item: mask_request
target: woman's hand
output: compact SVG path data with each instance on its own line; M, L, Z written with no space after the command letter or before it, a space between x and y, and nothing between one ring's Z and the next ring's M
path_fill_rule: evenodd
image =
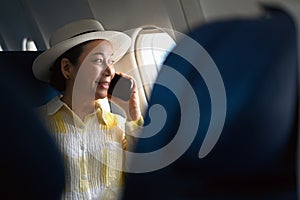
M108 96L109 100L110 100L120 107L125 111L127 118L128 121L135 121L140 119L141 115L138 92L136 82L134 78L128 75L123 73L119 73L119 75L125 78L132 80L133 84L132 90L131 92L130 99L127 101L125 101L113 96Z

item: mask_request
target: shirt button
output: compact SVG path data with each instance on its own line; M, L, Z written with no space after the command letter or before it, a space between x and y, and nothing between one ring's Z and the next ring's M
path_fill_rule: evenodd
M86 175L82 175L82 180L86 180L87 178L87 176Z

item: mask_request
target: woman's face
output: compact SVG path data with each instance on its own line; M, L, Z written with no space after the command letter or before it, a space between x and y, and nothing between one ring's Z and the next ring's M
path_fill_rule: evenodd
M78 66L76 66L76 78L74 84L73 91L73 95L76 93L82 97L82 95L87 95L88 97L92 97L96 99L103 98L107 97L107 93L111 79L114 77L115 71L112 58L113 52L112 46L109 41L103 40L94 40L89 42L83 47L83 51L79 59Z

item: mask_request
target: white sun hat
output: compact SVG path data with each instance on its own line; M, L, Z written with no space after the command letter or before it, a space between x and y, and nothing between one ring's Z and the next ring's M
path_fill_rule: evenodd
M131 44L131 40L129 36L124 33L117 31L105 31L101 23L96 20L92 19L84 19L82 20L74 21L56 30L50 38L50 48L46 50L42 53L34 60L32 68L34 74L36 78L40 80L45 82L49 82L50 78L50 69L58 57L71 48L81 43L92 40L99 39L103 39L108 41L112 44L113 50L113 55L112 59L116 62L122 58L125 54L129 48Z

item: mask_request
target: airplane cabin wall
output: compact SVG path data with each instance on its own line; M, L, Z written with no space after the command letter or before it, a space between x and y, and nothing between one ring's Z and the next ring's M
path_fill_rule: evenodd
M64 24L77 19L86 18L95 18L102 22L105 29L113 29L123 31L137 28L142 25L148 24L166 28L172 28L177 31L184 33L203 23L214 20L235 16L249 16L259 13L258 2L283 1L281 0L218 0L155 0L151 1L145 0L124 0L120 1L114 0L78 0L66 1L54 0L50 1L28 0L10 0L1 3L0 12L0 45L6 50L22 50L22 41L24 37L32 38L35 42L39 50L43 50L49 47L48 42L49 38L53 31Z
M145 0L125 0L121 1L101 0L78 0L66 1L54 0L50 1L28 0L12 0L4 2L0 8L0 29L1 27L0 41L5 50L13 51L16 50L22 50L22 41L24 37L32 38L35 42L38 49L43 50L49 47L48 43L50 35L59 27L74 20L85 18L94 18L99 20L106 29L113 29L122 31L126 31L137 28L143 25L154 25L169 29L173 28L178 31L183 32L187 31L197 23L203 20L201 7L198 0L155 0L151 1Z

